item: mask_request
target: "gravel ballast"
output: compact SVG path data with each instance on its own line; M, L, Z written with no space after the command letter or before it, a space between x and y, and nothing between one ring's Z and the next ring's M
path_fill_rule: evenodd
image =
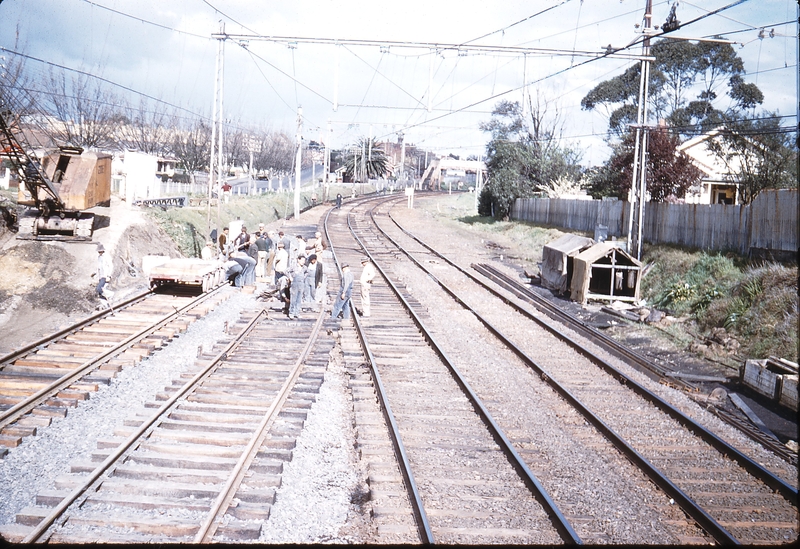
M16 512L35 503L37 493L52 489L56 478L69 472L71 462L85 458L94 450L98 439L107 438L136 410L140 409L194 363L198 347L203 346L207 352L222 335L225 324L233 325L244 311L264 304L251 295L243 294L232 288L223 288L230 296L204 318L197 321L164 348L119 373L108 386L103 385L89 400L70 410L66 417L57 419L37 436L26 437L20 446L11 450L0 464L0 482L4 486L0 498L0 524L14 524ZM341 365L328 370L317 401L313 406L293 454L293 460L285 467L282 484L268 520L262 528L261 543L358 543L361 536L358 526L343 528L349 519L360 524L359 509L350 503L352 493L358 491L358 479L353 447L352 408L346 391L344 374Z

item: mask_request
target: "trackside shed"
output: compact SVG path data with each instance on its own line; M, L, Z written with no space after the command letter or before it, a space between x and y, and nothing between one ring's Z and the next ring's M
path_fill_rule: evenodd
M639 300L641 267L641 263L617 246L615 242L605 242L596 244L576 255L573 259L573 267L574 271L571 284L571 299L585 305L589 299L604 300L616 300L634 302Z
M541 282L544 287L560 294L568 293L573 272L573 258L581 252L594 244L594 240L579 235L567 234L544 246L542 251Z

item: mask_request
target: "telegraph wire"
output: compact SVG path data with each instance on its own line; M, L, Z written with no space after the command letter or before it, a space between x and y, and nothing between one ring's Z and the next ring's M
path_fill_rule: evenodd
M49 66L80 74L91 78L96 79L111 85L125 90L132 93L186 112L196 117L206 119L207 117L183 107L178 106L127 86L115 82L103 77L95 75L86 71L69 67L56 63L44 60L37 57L26 54L0 46L0 50L12 54L28 59L45 64Z
M478 37L459 44L460 45L465 45L487 37L499 33L505 33L505 31L513 27L536 17L563 5L572 0L562 0L559 4L549 7L502 28L485 34Z
M135 20L139 22L144 23L170 31L205 40L212 40L212 38L208 36L204 36L181 30L141 18L103 5L92 1L93 0L80 0L97 8L103 9L121 16Z

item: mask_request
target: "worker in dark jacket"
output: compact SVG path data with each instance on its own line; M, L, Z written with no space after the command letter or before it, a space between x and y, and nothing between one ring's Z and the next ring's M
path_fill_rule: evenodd
M349 319L350 315L350 301L353 289L354 277L348 264L344 264L342 267L342 273L341 286L332 310L331 318L337 318L341 314L343 319Z
M325 280L324 278L323 265L316 253L309 256L309 269L313 270L313 278L311 294L311 300L322 305L325 291L323 284Z

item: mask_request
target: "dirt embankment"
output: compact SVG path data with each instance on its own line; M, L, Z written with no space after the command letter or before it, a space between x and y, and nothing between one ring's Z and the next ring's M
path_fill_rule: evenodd
M117 292L115 300L146 290L149 284L142 272L142 258L147 255L181 256L176 246L168 236L155 225L144 221L136 211L127 210L123 203L103 210L109 220L108 226L96 229L92 242L61 242L19 241L4 223L0 222L0 316L0 354L4 354L85 317L101 305L94 290L96 284L97 244L102 242L114 262L111 289Z

